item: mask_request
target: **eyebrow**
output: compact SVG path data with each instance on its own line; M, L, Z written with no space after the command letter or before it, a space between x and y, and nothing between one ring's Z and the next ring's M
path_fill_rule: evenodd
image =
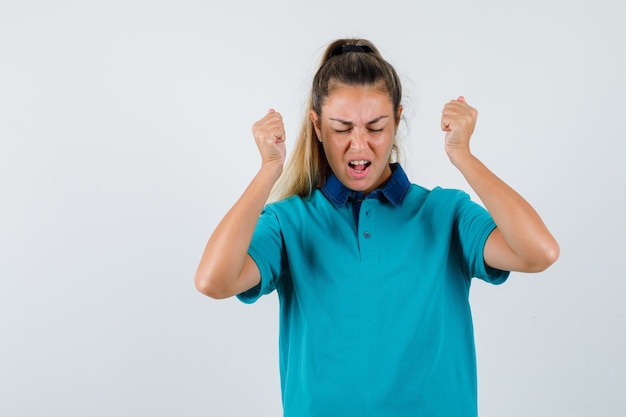
M353 122L337 118L329 118L329 120L335 121L347 126L351 126L354 124ZM366 125L369 125L374 124L381 120L389 117L388 115L384 115L376 118L366 123Z

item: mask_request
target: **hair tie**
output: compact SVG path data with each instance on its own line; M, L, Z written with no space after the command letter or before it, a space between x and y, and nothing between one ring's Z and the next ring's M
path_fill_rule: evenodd
M363 45L354 45L349 44L345 45L339 45L332 50L328 57L329 58L341 55L348 52L372 53L373 51L369 46Z

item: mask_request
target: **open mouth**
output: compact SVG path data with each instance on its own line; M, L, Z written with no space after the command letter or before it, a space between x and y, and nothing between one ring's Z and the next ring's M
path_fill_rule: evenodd
M364 172L371 164L371 162L366 160L357 160L353 161L349 161L348 166L352 169L357 172Z

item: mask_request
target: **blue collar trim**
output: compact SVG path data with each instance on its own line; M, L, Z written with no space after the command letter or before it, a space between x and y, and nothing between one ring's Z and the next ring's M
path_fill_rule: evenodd
M397 163L390 164L392 174L388 181L380 188L373 191L366 196L361 192L353 191L343 185L334 174L329 177L321 190L326 197L338 208L345 206L349 200L355 200L360 201L366 198L384 198L397 207L401 206L404 198L409 188L410 183L403 168Z

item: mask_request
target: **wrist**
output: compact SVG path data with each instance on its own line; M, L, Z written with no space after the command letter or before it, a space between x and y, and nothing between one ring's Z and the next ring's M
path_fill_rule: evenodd
M272 161L270 162L263 162L259 171L259 175L269 179L274 183L279 178L282 173L283 169L283 163L276 161Z
M448 150L447 154L450 161L456 168L461 169L469 163L471 163L476 160L476 157L471 153L469 149L456 149L452 150Z

